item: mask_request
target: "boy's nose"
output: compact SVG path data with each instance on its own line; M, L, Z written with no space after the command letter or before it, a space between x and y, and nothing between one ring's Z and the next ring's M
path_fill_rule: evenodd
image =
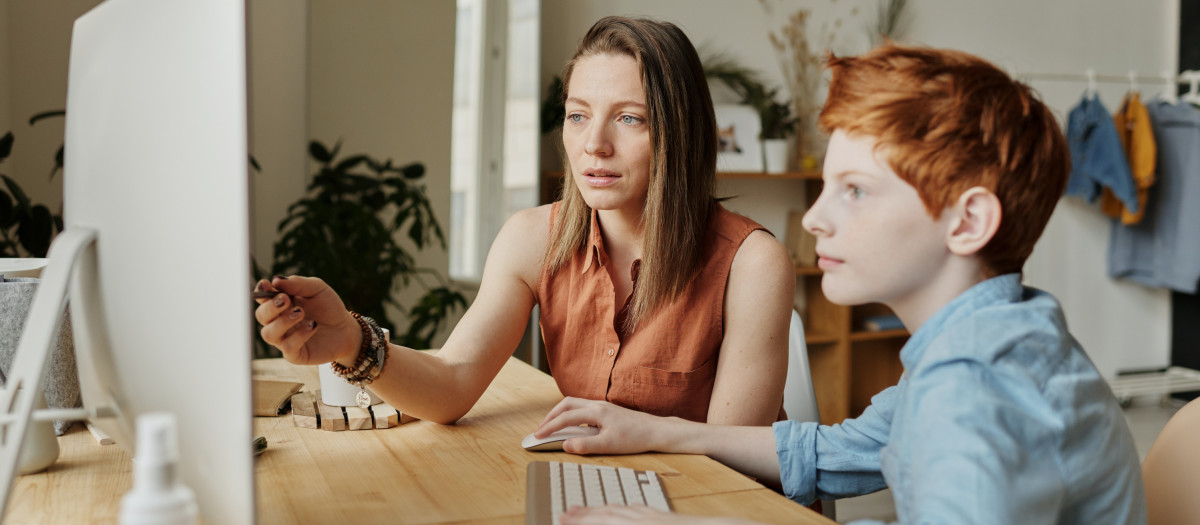
M820 196L810 207L803 217L801 224L804 229L815 236L829 235L830 231L828 223L822 212L823 206Z

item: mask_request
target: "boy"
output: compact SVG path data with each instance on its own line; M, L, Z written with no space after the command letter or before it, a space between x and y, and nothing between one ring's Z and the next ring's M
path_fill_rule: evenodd
M804 227L816 236L824 295L840 305L879 302L889 305L913 334L899 355L906 371L897 385L878 394L862 416L831 426L785 421L766 428L706 426L670 418L657 418L601 402L567 398L548 414L536 435L583 423L601 428L595 437L566 440L564 450L579 454L654 451L705 454L764 482L781 485L787 497L800 502L865 494L891 486L901 523L1145 523L1145 506L1137 454L1121 412L1107 386L1067 328L1059 305L1051 295L1020 285L1021 269L1063 192L1069 170L1066 142L1051 112L1031 92L985 60L960 52L888 45L858 57L828 59L833 78L819 124L831 135L824 171L825 188L804 219ZM643 510L575 510L563 523L630 517L658 522L672 518Z

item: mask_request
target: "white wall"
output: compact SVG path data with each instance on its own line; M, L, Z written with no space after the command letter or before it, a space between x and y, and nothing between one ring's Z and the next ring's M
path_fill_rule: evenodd
M64 121L60 118L44 120L31 127L28 123L29 116L45 111L65 109L66 100L66 82L71 30L74 20L97 4L100 0L63 0L52 2L2 2L0 9L0 68L0 105L5 106L0 112L0 135L11 130L15 137L13 152L0 171L16 180L34 203L45 204L54 212L61 211L62 195L61 174L51 180L49 176L54 166L55 152L62 142Z
M425 184L437 218L445 233L449 231L451 118L456 4L450 1L383 0L351 2L328 0L310 0L308 83L309 137L331 144L341 138L343 154L366 153L376 157L392 158L398 165L418 161L426 166ZM444 275L448 268L448 252L432 248L416 253L417 265L434 268ZM399 296L400 304L411 305L425 290L415 284ZM435 345L444 341L445 332L435 340ZM398 321L404 318L397 313L391 318Z
M907 40L937 47L957 48L980 55L1013 72L1083 73L1088 66L1103 74L1124 75L1129 69L1156 76L1175 69L1178 19L1177 3L1172 0L1129 2L1118 0L1084 0L987 2L980 0L914 0L909 3L911 22ZM1069 325L1104 375L1111 375L1118 369L1166 364L1169 358L1170 308L1168 293L1106 278L1105 257L1108 241L1108 222L1095 208L1064 198L1026 268L1026 282L1054 293L1062 301ZM768 20L758 2L642 0L590 0L543 5L543 86L559 71L588 27L600 17L612 14L644 15L677 23L701 49L719 50L740 58L780 86L783 80L766 34L785 16L800 7L814 11L808 25L813 46L833 33L835 53L856 53L866 49L865 27L873 17L874 1L820 2L793 0L771 1L776 17ZM724 194L742 194L726 207L742 210L781 236L788 209L796 207L801 193L796 182L768 181L726 181L720 186ZM1086 87L1084 83L1032 81L1051 107L1064 116ZM1127 85L1101 85L1100 96L1114 110ZM1141 84L1144 97L1159 93L1159 85Z
M252 253L258 265L269 272L271 266L277 225L286 215L287 206L302 197L307 182L308 100L308 0L249 0L247 7L248 24L250 153L260 165L261 172L250 171L252 210Z

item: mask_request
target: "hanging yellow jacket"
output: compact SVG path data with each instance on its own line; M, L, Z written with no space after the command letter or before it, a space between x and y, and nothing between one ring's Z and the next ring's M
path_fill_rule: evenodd
M1114 123L1124 150L1137 191L1138 211L1132 214L1108 188L1104 188L1100 207L1104 213L1115 218L1120 218L1122 223L1127 225L1139 223L1145 213L1148 189L1155 183L1155 170L1156 148L1151 122L1145 106L1141 102L1138 93L1130 92L1126 97L1122 106L1114 115Z

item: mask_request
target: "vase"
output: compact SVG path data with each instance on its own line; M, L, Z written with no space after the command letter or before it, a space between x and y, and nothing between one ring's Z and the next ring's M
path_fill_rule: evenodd
M782 174L788 171L789 150L790 141L786 139L780 138L778 139L763 139L763 145L764 165L766 173L775 174Z
M64 310L53 346L49 351L42 382L42 391L37 395L51 408L75 408L81 406L81 397L69 313ZM40 280L32 277L9 277L10 273L0 274L0 378L6 377L10 372L21 334ZM72 421L56 420L53 424L54 433L61 435L71 426Z

